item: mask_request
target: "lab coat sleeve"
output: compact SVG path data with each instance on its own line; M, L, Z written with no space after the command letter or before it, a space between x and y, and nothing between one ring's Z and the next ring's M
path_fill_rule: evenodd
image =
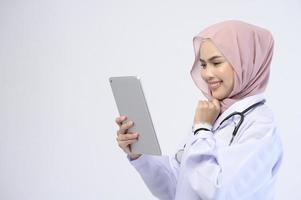
M247 128L243 130L243 136L235 143L230 146L218 146L212 133L208 131L201 131L198 135L192 136L189 142L190 145L185 152L182 159L181 178L186 180L192 190L202 199L248 199L249 196L261 190L268 185L274 185L268 183L273 181L280 165L282 156L282 151L281 142L275 126L273 122L266 120L256 120Z
M177 173L170 162L173 162L169 156L159 156L145 155L141 155L138 159L130 161L130 162L135 168L139 173L145 183L153 195L160 199L165 200L171 200L175 198L175 194L177 181Z

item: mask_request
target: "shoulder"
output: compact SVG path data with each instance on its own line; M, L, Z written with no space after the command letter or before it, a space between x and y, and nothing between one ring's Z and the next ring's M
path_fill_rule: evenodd
M266 105L262 105L251 111L245 115L244 121L242 124L238 133L238 138L239 142L242 142L249 139L259 139L272 136L277 133L277 126L274 115L271 109Z
M247 114L246 117L245 116L247 122L250 123L261 124L259 123L268 124L274 124L275 126L275 119L274 114L270 108L266 105L263 105L256 108L252 111Z

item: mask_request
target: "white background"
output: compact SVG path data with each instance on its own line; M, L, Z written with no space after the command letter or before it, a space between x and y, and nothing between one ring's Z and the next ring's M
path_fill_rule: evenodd
M197 100L203 97L192 81L189 73L194 57L192 37L207 26L217 22L229 19L237 19L265 27L273 33L275 41L275 50L269 85L266 91L267 103L275 113L282 136L284 148L284 159L278 178L276 199L301 199L300 181L301 177L299 170L301 166L300 145L301 133L299 125L301 120L300 67L301 4L299 0L281 1L270 0L238 1L176 1L172 0L160 1L84 0L50 0L46 1L0 0L0 200L58 200L62 199L83 200L118 200L122 199L141 200L154 199L135 170L128 162L123 152L118 147L115 140L117 127L113 121L118 114L108 80L109 76L134 75L142 76L142 82L158 136L164 154L173 154L178 143L190 129Z

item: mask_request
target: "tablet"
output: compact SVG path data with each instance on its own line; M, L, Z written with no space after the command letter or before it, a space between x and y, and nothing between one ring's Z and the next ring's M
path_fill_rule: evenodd
M129 129L128 128L128 132L137 132L139 135L139 140L131 145L131 150L133 153L142 154L161 155L161 151L153 124L147 104L142 88L141 82L139 77L133 76L123 76L121 77L110 77L109 80L118 110L120 116L126 115L127 119L125 122L130 120L134 122L134 126Z

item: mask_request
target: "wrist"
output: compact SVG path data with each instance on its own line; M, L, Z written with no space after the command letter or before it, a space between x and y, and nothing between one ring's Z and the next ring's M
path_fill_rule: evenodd
M193 125L192 130L192 132L196 135L198 131L204 130L207 131L211 131L212 129L212 125L208 123L200 122L202 123L197 123Z
M129 155L129 157L131 161L134 160L138 159L141 155L142 154L133 154Z

